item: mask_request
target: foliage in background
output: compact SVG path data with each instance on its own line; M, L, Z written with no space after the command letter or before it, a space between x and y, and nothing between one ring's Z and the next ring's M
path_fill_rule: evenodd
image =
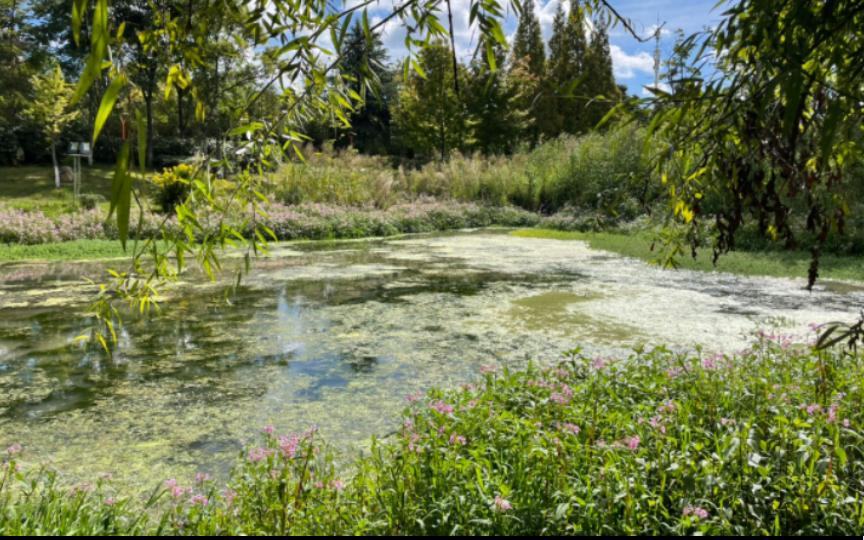
M162 173L158 173L153 176L153 182L156 188L154 197L156 203L165 214L173 214L177 206L183 203L191 190L191 183L195 176L196 168L190 165L181 164L169 169L165 169Z
M33 91L33 98L28 107L24 112L24 115L40 125L50 146L52 159L54 167L56 188L60 188L61 183L59 165L57 157L57 142L61 135L80 115L79 111L69 110L70 103L73 93L73 87L67 83L59 66L45 76L35 76L32 81Z
M54 464L33 465L19 446L11 446L0 474L0 534L9 535L52 534L281 535L539 536L543 535L686 536L854 536L860 532L864 476L862 448L862 357L811 350L813 336L770 335L760 331L748 349L737 353L675 352L662 348L638 350L628 358L589 358L573 350L559 365L500 375L490 366L481 380L450 390L435 390L411 396L397 435L386 442L373 442L372 453L347 466L337 460L315 428L296 434L281 434L266 426L261 441L246 448L228 486L216 486L204 472L193 480L169 479L144 503L124 497L111 488L109 474L92 484L63 488ZM802 384L817 374L817 385Z
M438 41L421 52L419 65L401 92L397 107L394 112L394 120L407 144L421 154L429 156L437 155L446 160L455 150L471 148L476 142L475 129L478 122L475 116L468 110L462 93L456 91L465 92L468 79L467 69L461 64L455 64L449 47L444 41Z
M862 158L861 146L850 137L862 118L864 67L862 37L864 2L857 0L816 3L805 0L785 0L779 3L743 1L730 4L721 23L703 35L695 35L677 43L676 54L680 59L670 65L673 95L657 90L648 142L655 147L660 166L668 166L670 231L678 237L667 257L682 255L685 247L700 248L698 229L701 221L713 221L716 226L712 247L716 258L737 248L738 231L753 223L761 236L784 244L787 249L805 248L812 251L813 263L808 273L811 287L818 277L821 250L831 235L844 236L851 211L844 196L850 167ZM705 51L709 51L714 65L707 66ZM799 235L799 223L810 235ZM706 80L707 70L716 72Z

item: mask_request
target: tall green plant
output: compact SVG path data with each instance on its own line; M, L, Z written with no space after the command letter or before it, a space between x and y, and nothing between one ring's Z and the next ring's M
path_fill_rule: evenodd
M57 189L61 188L59 164L57 157L57 141L62 134L80 115L80 111L70 109L70 101L74 90L66 81L59 66L52 71L45 75L37 76L32 79L33 93L33 99L24 111L25 115L41 126L50 145L55 175L55 181Z
M400 95L398 106L394 115L394 120L407 144L419 152L428 155L436 153L444 160L455 150L470 148L475 142L476 118L466 105L468 73L466 68L459 63L455 64L450 48L442 40L421 51L419 64Z

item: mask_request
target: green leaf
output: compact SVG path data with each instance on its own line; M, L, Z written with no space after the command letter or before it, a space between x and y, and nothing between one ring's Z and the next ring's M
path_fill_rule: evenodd
M840 460L841 464L841 466L845 466L846 465L848 461L848 457L844 449L840 447L837 447L836 452L837 455Z
M486 54L489 65L492 72L496 72L498 70L493 48L491 42L487 41L486 44Z
M80 47L80 35L81 23L85 9L87 4L87 0L74 0L72 12L72 25L73 33L76 45Z
M108 50L108 42L110 37L108 31L108 19L107 0L100 0L94 14L92 23L93 27L91 41L91 51L75 92L70 102L70 107L75 106L86 93L92 84L101 74L103 61Z
M259 122L255 122L250 124L236 128L229 133L229 136L234 136L243 135L247 133L255 132L259 131L264 128L263 124Z
M129 152L129 147L128 142L121 148L114 174L111 191L110 204L108 219L110 219L118 205L121 193L125 175L128 170Z
M99 135L108 117L112 111L116 102L119 91L126 85L126 76L123 74L118 74L110 84L102 100L95 122L94 132L92 142L94 149Z

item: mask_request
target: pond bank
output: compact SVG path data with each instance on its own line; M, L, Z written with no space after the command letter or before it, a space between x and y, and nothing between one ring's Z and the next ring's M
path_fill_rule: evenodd
M713 255L709 249L703 249L696 260L691 257L683 257L679 260L681 269L708 272L722 272L744 276L763 276L794 279L806 277L811 261L811 254L804 252L732 252L721 257L716 266L712 263ZM590 233L568 232L544 229L515 231L514 235L524 238L585 242L592 248L642 260L647 262L657 258L657 253L651 251L653 239L649 235L639 234L629 235L610 233ZM864 258L823 255L820 260L820 277L824 279L860 282L864 288Z

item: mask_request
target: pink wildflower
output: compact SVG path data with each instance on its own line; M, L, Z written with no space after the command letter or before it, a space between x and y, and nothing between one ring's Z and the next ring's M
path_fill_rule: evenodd
M107 498L104 503L104 504L108 506L112 506L116 504L116 500L113 498Z
M634 451L638 449L640 443L640 439L639 436L632 436L634 437L624 440L627 445L629 450Z
M189 501L193 504L199 504L203 507L207 507L209 503L209 501L207 497L202 495L194 497Z
M222 497L228 506L231 506L234 500L238 496L237 492L230 489L226 489L222 494Z
M844 423L844 427L849 428L850 426L850 420L846 419L842 422Z
M104 473L99 476L103 479L108 480L112 479L112 475L107 473Z
M209 481L211 477L210 476L209 474L199 473L196 476L196 482L199 483L205 482Z
M20 445L14 445L7 449L9 454L13 454L21 452L22 449Z
M508 511L513 509L510 503L500 497L496 497L494 502L496 506L499 511Z
M263 430L265 434L269 435L273 435L275 431L274 427L269 425L268 425Z

